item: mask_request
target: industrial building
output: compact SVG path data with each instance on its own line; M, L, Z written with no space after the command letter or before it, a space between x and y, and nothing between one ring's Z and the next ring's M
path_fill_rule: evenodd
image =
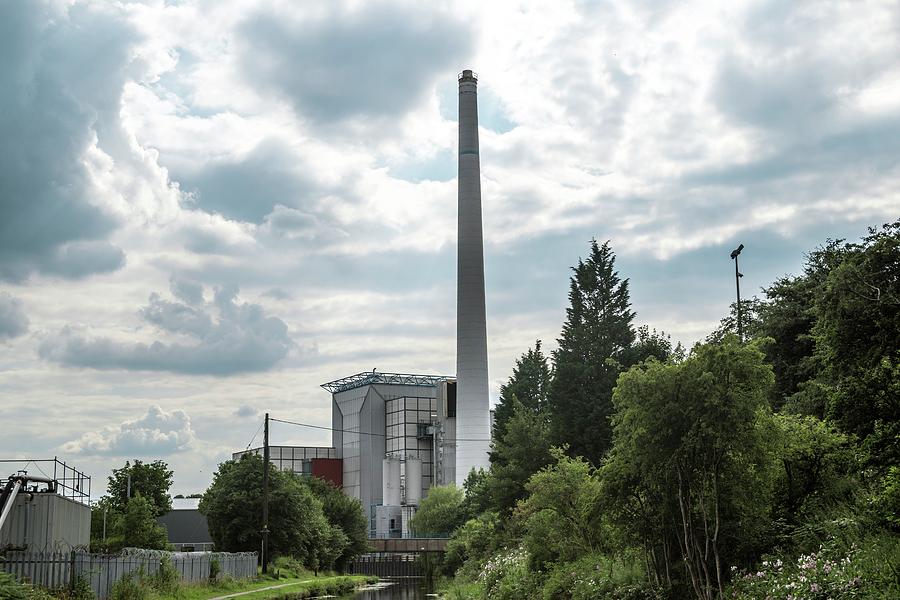
M164 515L157 518L157 523L166 528L168 541L172 550L180 552L212 551L214 544L209 531L207 517L199 512L199 498L173 498L172 503L172 510Z
M88 546L90 539L90 477L55 458L39 460L27 460L9 459L0 460L0 468L9 465L29 465L40 474L21 470L10 475L0 490L0 550L21 550L28 551L66 549Z
M321 385L332 394L332 445L328 447L270 446L270 461L281 469L329 479L370 511L372 537L410 537L408 521L431 486L452 483L461 486L472 469L489 468L491 417L489 405L485 289L477 101L477 74L467 69L458 76L459 90L457 313L457 376L363 372ZM263 454L262 447L233 454L235 459L246 453Z

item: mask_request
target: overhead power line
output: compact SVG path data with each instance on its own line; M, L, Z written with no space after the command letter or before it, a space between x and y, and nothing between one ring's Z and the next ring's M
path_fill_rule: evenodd
M256 437L265 424L264 420L260 425L247 445L246 449L250 449L251 446Z
M270 416L270 421L292 425L316 429L335 432L349 433L361 435L365 435L385 438L388 437L386 434L380 433L359 431L322 426L279 419ZM491 439L458 438L452 441L459 442L463 441L478 442L491 442ZM408 437L406 436L395 436L398 437ZM405 425L405 423L401 423L400 425Z

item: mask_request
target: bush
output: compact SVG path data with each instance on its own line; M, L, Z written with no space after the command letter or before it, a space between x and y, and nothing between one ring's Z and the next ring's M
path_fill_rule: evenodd
M159 570L150 578L150 585L162 594L166 596L174 596L180 588L180 577L171 559L167 555L160 560Z
M14 576L4 572L0 572L0 598L14 600L26 600L26 587L17 582Z
M661 600L667 596L663 589L645 581L639 570L634 568L630 563L617 562L602 555L586 555L574 562L557 565L549 574L542 590L544 600L592 600L596 598L604 598L622 600Z
M149 600L150 596L150 588L143 582L143 572L133 572L127 574L114 584L110 592L109 600Z
M522 547L510 550L504 551L492 557L487 561L478 577L478 583L484 586L485 597L491 600L516 600L535 597L535 576L528 572L528 554Z
M219 561L216 559L212 559L210 563L209 575L208 578L211 583L215 583L218 579L221 573L221 567Z
M795 561L787 562L775 557L770 557L763 561L756 571L741 572L735 567L730 567L735 578L731 587L733 597L763 600L773 597L831 598L840 599L871 597L871 583L865 578L859 559L859 549L854 547L843 552L835 548L833 544L824 544L815 552L800 555Z

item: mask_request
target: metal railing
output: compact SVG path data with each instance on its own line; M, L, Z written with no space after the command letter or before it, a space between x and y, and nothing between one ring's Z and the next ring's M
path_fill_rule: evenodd
M90 505L91 477L55 457L51 459L0 459L0 465L19 465L13 470L22 470L29 473L29 468L33 467L32 474L40 474L55 481L57 494L83 504ZM7 473L0 471L0 475L5 479Z

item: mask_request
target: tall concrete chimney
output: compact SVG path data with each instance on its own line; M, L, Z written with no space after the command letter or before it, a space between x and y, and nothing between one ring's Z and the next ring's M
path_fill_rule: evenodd
M477 75L470 70L464 70L459 77L458 219L457 308L457 368L456 461L455 478L457 486L461 486L472 469L489 468L490 427L483 243L477 101Z

